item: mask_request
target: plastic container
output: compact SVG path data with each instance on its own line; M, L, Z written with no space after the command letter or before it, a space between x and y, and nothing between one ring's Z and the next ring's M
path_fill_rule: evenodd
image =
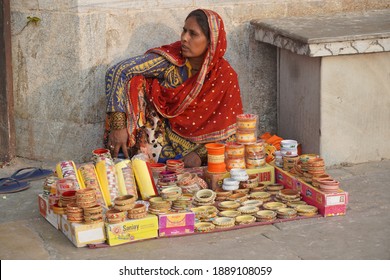
M225 144L217 143L208 143L204 145L207 150L207 153L211 155L223 155L225 152Z
M206 143L205 146L207 150L208 156L208 171L212 173L219 173L226 172L225 155L225 144L217 143Z
M245 158L243 157L241 158L236 158L232 159L228 158L226 161L227 167L228 170L235 169L245 169L246 167Z
M237 143L227 143L226 146L226 154L228 158L241 158L245 156L245 146L241 144Z
M254 143L250 143L245 145L245 153L247 154L251 154L256 153L254 154L260 153L264 153L264 140L260 139L261 140L258 140Z
M237 115L236 119L237 125L237 129L240 130L251 131L255 131L257 127L257 125L258 115L252 114L239 114L241 115Z
M285 139L280 142L282 148L291 149L297 149L298 146L298 142L295 140Z
M237 130L236 133L236 139L237 143L241 144L245 144L254 143L256 142L256 131L251 132L239 130Z

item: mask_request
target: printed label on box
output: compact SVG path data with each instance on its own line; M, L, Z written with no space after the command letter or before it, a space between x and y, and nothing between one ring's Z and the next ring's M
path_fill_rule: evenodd
M182 227L190 225L194 225L195 220L195 216L193 212L189 212L185 213L181 213L163 214L159 215L159 228L171 228Z
M189 226L171 228L167 228L159 229L159 236L161 237L168 236L181 235L190 234L194 232L194 225L187 225Z
M302 192L302 185L300 181L296 181L295 188L297 190L300 192Z
M248 175L255 174L256 174L259 179L259 182L263 183L267 183L271 184L275 183L275 168L272 166L268 164L267 164L264 166L259 168L247 169L246 170Z
M337 195L335 196L328 196L326 199L326 204L330 206L335 205L341 205L345 204L345 195Z
M206 170L205 173L204 179L208 185L209 188L213 190L214 190L222 186L224 178L230 174L228 172L218 173L211 173Z
M59 215L54 213L52 209L51 211L49 204L48 199L41 194L39 194L38 197L39 210L41 215L53 226L57 229L59 229L59 223L60 217Z
M101 226L101 227L89 229L84 231L78 231L77 238L78 243L83 244L85 244L95 242L98 240L101 241L105 240L105 236L103 228L103 226Z
M142 219L124 221L124 222L116 224L106 224L107 241L109 245L113 246L138 240L153 238L158 236L158 223L157 216L148 214L148 216Z
M104 228L104 223L102 222L94 224L90 224L74 223L68 221L66 214L61 217L60 229L67 238L77 247L83 247L89 244L103 243L106 240Z
M272 175L271 177L271 173L269 170L268 172L258 173L259 181L259 182L270 181L271 181Z
M182 215L184 214L180 215L175 215L167 217L166 223L166 227L178 227L185 226L186 224L186 215Z

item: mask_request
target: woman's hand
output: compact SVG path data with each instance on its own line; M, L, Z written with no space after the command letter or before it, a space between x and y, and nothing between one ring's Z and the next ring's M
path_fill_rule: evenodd
M125 128L121 129L115 129L110 132L108 144L111 151L113 157L117 159L119 151L121 148L125 158L129 158L127 146L128 136L127 130L128 129Z
M202 163L202 161L198 154L196 152L192 152L183 157L184 166L187 168L196 167L200 167Z

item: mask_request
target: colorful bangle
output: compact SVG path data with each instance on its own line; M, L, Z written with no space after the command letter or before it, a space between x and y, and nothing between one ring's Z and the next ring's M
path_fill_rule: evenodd
M116 206L115 204L114 209L121 211L128 211L132 209L133 209L135 204L128 204L123 206L117 205Z
M194 228L195 226L195 231L200 232L208 232L213 230L214 228L215 230L215 225L213 223L207 222L197 222L199 223L195 223Z
M144 204L138 203L136 204L135 204L134 208L129 210L128 213L131 214L139 214L148 212L146 210L146 206Z
M113 112L111 113L110 114L110 125L111 129L116 130L122 129L126 128L126 114L123 112Z
M94 206L86 208L84 208L84 215L89 215L102 214L103 210L102 206L100 205L94 205Z
M128 218L131 219L141 219L146 217L147 216L147 212L143 212L143 213L134 214L130 213L128 213Z
M230 226L234 226L235 224L235 220L234 218L226 217L218 217L213 220L213 224L217 226L227 227Z
M69 203L71 204L67 204L66 210L67 214L76 213L83 213L83 209L79 207L78 206L76 203Z
M55 204L52 207L53 212L56 214L61 215L65 215L66 213L66 207L62 207L57 204L59 203Z
M199 190L195 195L196 200L200 202L209 202L215 199L216 195L217 194L213 191L209 189L201 189L203 190Z
M114 200L114 204L117 206L125 206L129 204L134 204L135 202L135 197L132 195L124 195L122 196L116 197Z

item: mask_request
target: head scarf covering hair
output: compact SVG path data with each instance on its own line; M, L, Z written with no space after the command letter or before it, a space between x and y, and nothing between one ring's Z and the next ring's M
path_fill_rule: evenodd
M243 112L239 86L236 72L224 58L227 46L225 29L221 17L214 11L201 9L207 15L210 32L210 43L201 68L197 74L191 77L178 87L174 88L167 88L160 85L157 79L146 79L146 93L149 100L161 115L169 120L172 130L179 135L195 143L205 143L223 140L236 133L236 116ZM186 61L181 52L181 41L153 49L147 51L162 55L172 63L178 66L183 66ZM131 92L138 91L139 86L129 86L130 100L139 94ZM142 82L145 86L145 79L139 75L132 79L131 84ZM133 81L135 78L139 82Z

